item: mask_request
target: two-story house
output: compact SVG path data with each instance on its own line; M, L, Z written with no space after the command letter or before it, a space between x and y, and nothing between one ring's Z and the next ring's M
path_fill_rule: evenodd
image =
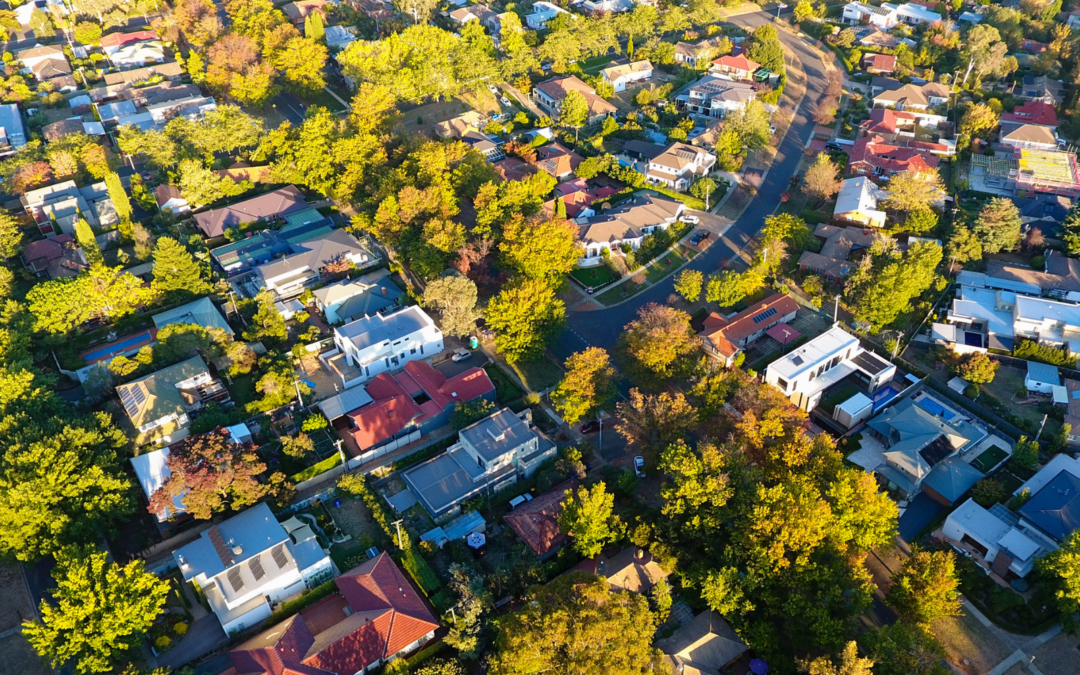
M819 403L824 392L833 384L853 373L860 373L868 390L872 393L881 385L891 380L896 373L896 366L862 347L858 339L837 325L800 347L769 364L766 370L765 381L781 390L797 407L811 412Z
M516 415L507 407L459 431L459 441L445 452L406 471L402 475L408 488L433 517L440 518L456 515L462 503L478 495L495 493L515 483L518 479L531 477L536 468L556 453L556 445L532 425L530 408Z
M951 89L946 85L930 82L920 85L911 83L903 84L898 81L886 78L874 78L873 87L875 91L873 102L873 107L890 107L897 110L912 111L925 111L938 106L947 104L951 95ZM880 87L881 91L877 92Z
M731 55L725 55L713 61L709 69L711 73L726 75L736 80L750 80L761 66L757 63L742 55L735 56Z
M594 89L574 75L547 80L535 86L532 91L532 96L538 107L553 119L557 119L561 113L561 103L570 91L576 91L584 97L589 108L589 123L595 122L609 115L617 113L617 108L606 100L596 94Z
M533 30L542 30L546 28L548 22L560 14L570 14L560 7L544 0L532 4L532 12L525 16L526 25Z
M621 246L628 245L635 249L641 246L644 236L658 229L666 229L676 222L685 212L685 204L645 194L615 208L603 211L580 228L579 238L586 250L579 263L583 267L601 264L606 249L609 254L618 254Z
M338 572L330 557L321 547L310 524L294 517L283 523L278 522L264 501L204 531L198 539L175 550L173 556L185 581L197 584L227 634L238 632L270 616L273 605L336 576Z
M348 232L338 229L321 236L291 245L292 254L255 267L252 280L256 286L270 291L278 299L292 298L303 293L304 289L321 282L326 274L340 274L352 267L361 268L370 266L377 262L377 258L364 243Z
M328 324L347 323L368 316L390 312L397 308L403 293L389 278L388 270L382 269L354 279L348 279L316 289L314 293L316 306L324 315Z
M880 228L886 224L886 215L885 211L878 209L878 202L886 197L887 193L880 189L868 178L864 176L859 176L842 181L834 209L834 220L857 225L867 225Z
M410 361L421 360L435 356L443 350L443 334L428 315L418 306L411 306L389 314L376 314L362 318L334 329L335 349L320 356L332 371L338 375L344 388L350 388L361 384L377 374L398 369Z
M615 92L625 91L627 87L639 82L643 82L652 78L653 66L649 60L641 60L627 64L612 66L601 70L601 77L613 86Z
M696 68L712 60L725 36L718 36L696 43L678 42L675 46L675 63L686 64L692 68Z
M860 1L851 1L844 6L841 19L843 23L851 25L872 25L883 31L888 31L900 23L894 8L890 5L874 6Z
M690 86L687 92L676 97L676 105L692 114L722 119L730 112L743 108L757 96L757 90L753 84L735 81L716 75L707 75Z
M116 386L116 392L131 423L140 434L135 440L137 446L152 440L162 443L171 443L186 436L186 428L190 422L190 413L202 409L208 401L228 400L228 392L219 380L215 379L201 357L197 356L128 383Z
M665 186L678 191L686 191L698 177L708 176L716 161L716 156L702 148L679 142L673 142L660 154L649 160L645 177L648 182Z

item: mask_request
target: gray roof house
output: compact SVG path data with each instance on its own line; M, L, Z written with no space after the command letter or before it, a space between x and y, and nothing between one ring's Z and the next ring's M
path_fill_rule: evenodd
M317 289L314 294L317 307L322 310L329 324L346 323L367 316L384 313L397 307L403 293L388 277L385 270L380 271L351 280L346 280Z
M707 611L700 614L682 626L670 637L657 641L656 646L664 653L664 659L674 670L682 675L718 675L721 669L737 659L749 649L725 620L714 611Z
M289 298L301 294L305 288L322 279L323 270L333 263L340 261L347 262L357 267L371 266L378 260L364 243L346 231L338 229L316 238L293 244L291 255L259 265L254 269L252 281L257 286L270 290L279 298Z
M194 216L195 223L205 235L211 238L221 236L225 230L242 224L276 219L307 208L307 204L303 196L296 187L290 185L232 205L199 213Z
M922 486L924 491L932 498L941 503L948 505L956 504L977 482L985 477L983 473L968 463L955 456L946 458L933 467L929 474L924 480Z
M170 324L192 324L201 326L208 329L213 328L221 329L231 336L235 333L208 296L152 316L155 326L159 330Z
M555 456L556 445L531 424L531 413L529 409L517 414L505 408L459 431L459 441L445 452L403 473L403 477L408 488L435 518L457 515L462 503L478 495L495 493L515 483L519 477L528 478L541 463Z

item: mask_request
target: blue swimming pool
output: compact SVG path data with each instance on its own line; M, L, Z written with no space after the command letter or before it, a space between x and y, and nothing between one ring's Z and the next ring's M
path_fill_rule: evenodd
M901 389L890 383L879 389L872 395L873 405L873 411L876 412L887 405L901 393Z
M154 334L148 330L128 337L122 340L106 344L92 350L83 353L84 360L90 363L119 354L139 346L151 343L154 339Z
M946 409L932 399L927 398L923 398L916 403L921 407L936 416L943 417L945 420L950 421L955 417L954 413Z

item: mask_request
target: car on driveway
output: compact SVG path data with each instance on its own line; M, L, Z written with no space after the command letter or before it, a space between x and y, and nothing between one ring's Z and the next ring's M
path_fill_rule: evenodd
M711 235L710 231L698 231L690 240L690 245L696 246L708 239Z
M838 143L834 141L830 141L825 144L826 150L839 151L843 150L842 146Z
M460 348L455 350L451 358L452 362L460 362L471 358L472 353L469 349Z
M499 95L499 91L497 87L494 85L490 84L486 86L491 92L492 93L498 96Z
M594 419L586 423L580 427L580 432L583 434L587 434L596 433L600 428L600 424L599 420Z
M643 456L634 456L634 467L635 475L639 478L644 478L645 476L644 468L645 464Z
M507 97L503 96L499 99L503 106L509 107L511 106L511 102L510 101Z
M699 224L700 220L697 216L688 214L681 216L680 221L684 223L693 224Z

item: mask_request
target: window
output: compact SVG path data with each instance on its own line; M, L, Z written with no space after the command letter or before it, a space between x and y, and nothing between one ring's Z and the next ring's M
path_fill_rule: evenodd
M786 380L782 378L777 378L777 386L785 392L788 390L789 384Z
M416 348L412 348L410 351L411 354L416 354L417 350Z

